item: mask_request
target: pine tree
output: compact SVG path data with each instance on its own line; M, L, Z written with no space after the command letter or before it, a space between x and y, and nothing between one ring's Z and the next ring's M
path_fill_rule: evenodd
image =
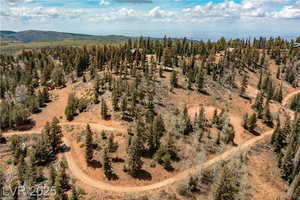
M126 119L127 105L128 107L127 103L127 99L125 96L122 100L121 104L122 118L122 119Z
M205 116L205 112L204 107L201 107L200 112L199 110L199 115L197 120L198 128L201 129L205 129L207 122L207 120Z
M118 98L116 93L115 90L113 90L112 95L112 101L113 109L114 111L118 111L119 109L118 102L119 104L119 98Z
M28 183L29 186L32 186L37 182L38 178L38 174L36 165L34 163L34 158L31 152L29 159L28 166L26 170L26 179Z
M109 150L110 149L106 148L103 153L102 159L103 169L105 176L110 180L112 177L113 172L111 163L111 159L109 155Z
M227 163L221 170L217 175L214 183L213 192L213 199L216 200L232 200L236 199L240 188L239 177L237 174L237 170L232 167Z
M56 177L57 175L56 170L52 164L50 166L50 173L49 171L50 175L49 173L50 181L49 179L50 183L50 186L54 186L55 184Z
M270 141L271 145L274 145L277 138L277 136L279 132L281 129L281 124L279 116L278 116L276 120L276 126L274 130L271 138L271 143Z
M173 70L171 75L170 82L171 87L176 88L177 87L177 83L178 79L177 76L177 72L174 70Z
M165 127L164 122L161 116L162 115L157 115L159 116L155 116L153 121L149 123L152 123L150 127L149 135L147 139L148 139L148 144L151 152L154 152L159 148L160 144L160 140L162 136L163 136L165 131Z
M104 99L102 99L101 102L101 115L104 120L107 120L108 118L108 110L107 105Z
M168 47L166 47L163 52L163 62L166 67L172 67L173 64L172 59L172 50Z
M247 77L246 72L243 76L241 85L240 90L240 96L244 96L245 93L248 86L248 75Z
M118 146L117 147L117 143L114 142L114 134L110 134L109 138L108 139L108 149L110 153L112 153L116 151Z
M201 70L198 74L196 78L196 81L198 92L203 92L205 79L204 78L204 72Z
M45 87L43 87L42 93L43 101L44 103L48 103L50 99L49 94L49 92L47 88Z
M216 109L215 108L212 120L212 124L218 124L219 120L218 114L218 110Z
M65 109L65 114L66 118L68 121L72 121L74 118L74 111L71 106L67 105L67 107Z
M44 99L43 95L41 90L39 90L37 95L38 105L39 107L43 107L45 102Z
M260 90L262 89L262 85L263 73L262 68L260 71L259 81L258 82L257 89Z
M27 163L25 161L24 155L21 155L18 163L18 177L21 183L23 183L24 182L26 177L25 174L26 176Z
M258 118L261 118L262 117L263 107L263 97L262 93L258 93L256 97L255 102L252 106L253 109L257 112Z
M66 118L68 121L72 121L74 118L74 116L76 112L78 103L78 100L73 93L70 93L68 99L68 103L65 109L65 112Z
M263 118L263 122L269 126L272 127L273 125L273 119L270 109L269 102L267 99L265 106L264 105Z
M87 164L90 164L92 162L93 156L93 134L90 128L89 124L88 123L86 129L85 133L86 131L85 147L85 156Z
M65 80L63 68L56 66L58 67L55 67L51 75L51 79L53 80L55 87L65 87L66 80L65 82Z
M283 178L289 182L290 183L292 182L293 178L293 161L295 153L295 146L294 142L290 142L287 147L287 149L283 157L281 162L282 174Z
M137 132L132 139L131 142L131 143L127 151L128 151L128 158L126 168L127 172L133 176L135 176L137 172L141 169L142 169L143 163L143 162L141 159L142 144L141 137Z
M224 123L222 130L223 137L222 137L224 142L227 144L232 143L234 143L234 139L235 135L234 129L231 126L229 122L230 121L229 117L226 117Z
M99 96L99 90L98 92L95 88L93 91L93 102L96 104L100 103L99 102L99 98L98 100Z
M65 193L69 188L70 190L69 178L66 173L65 168L64 166L60 166L60 168L55 180L55 185L56 189L55 200L67 200L68 198L66 194Z
M257 125L256 126L257 118L255 113L253 113L250 117L247 124L248 129L247 130L253 133L254 132Z
M47 136L48 136L48 140L52 148L52 152L57 153L59 150L62 143L62 136L63 138L62 130L61 126L59 124L59 120L55 117L54 117L51 123L50 131Z
M248 128L248 113L245 113L243 116L243 125L242 123L243 128L247 130Z
M166 144L163 145L161 144L159 149L157 151L154 156L154 159L166 169L169 170L173 169L172 168L171 161L177 159L177 155L176 153L177 151L175 143L172 136L169 131L167 138Z

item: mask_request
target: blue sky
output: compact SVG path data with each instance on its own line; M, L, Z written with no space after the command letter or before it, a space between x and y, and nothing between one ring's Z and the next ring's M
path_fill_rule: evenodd
M93 34L123 34L137 36L141 35L148 36L161 37L166 34L172 37L185 37L196 39L215 39L222 36L229 38L257 36L275 36L280 35L288 38L300 35L300 0L1 0L0 15L1 30L17 30L15 31L34 29Z

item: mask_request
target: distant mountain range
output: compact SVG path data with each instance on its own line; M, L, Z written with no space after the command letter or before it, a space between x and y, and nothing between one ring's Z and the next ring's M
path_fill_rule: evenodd
M91 40L106 41L110 41L117 42L126 41L130 38L129 36L115 35L109 35L101 36L82 34L68 33L62 32L48 31L30 30L17 32L4 30L0 32L0 40L3 41L7 41L28 42L49 41L75 40Z

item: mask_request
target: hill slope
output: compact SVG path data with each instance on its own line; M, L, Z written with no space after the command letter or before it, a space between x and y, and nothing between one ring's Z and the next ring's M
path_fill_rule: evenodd
M14 31L0 31L0 40L5 41L11 41L28 42L49 41L73 40L92 40L111 41L116 41L116 42L128 40L129 36L113 35L99 36L93 35L79 34L69 33L50 31L49 31L27 30L29 31L12 32Z

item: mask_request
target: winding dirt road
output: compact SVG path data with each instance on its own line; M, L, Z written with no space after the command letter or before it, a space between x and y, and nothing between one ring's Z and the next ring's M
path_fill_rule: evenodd
M285 96L282 102L282 106L287 106L287 105L289 102L290 98L299 93L300 93L300 89L299 89L297 90L296 90L290 93Z
M271 130L266 132L259 136L255 137L236 147L233 147L227 151L205 162L194 167L181 172L172 177L156 183L144 186L129 187L125 186L117 186L113 185L97 180L92 177L88 176L77 164L74 157L72 156L71 151L64 153L66 159L68 163L69 169L72 175L83 183L96 189L107 191L126 193L139 192L152 190L160 188L174 183L185 179L190 175L195 173L201 169L206 169L219 162L225 160L227 160L239 152L244 151L255 145L259 142L272 134L274 130ZM117 129L99 124L89 123L92 129L118 131L123 132L123 129ZM29 135L41 132L41 129L37 129L35 130L22 132L18 132L4 133L4 136L21 135ZM281 105L285 107L291 97L299 93L300 93L300 90L296 90L285 97ZM65 123L61 123L62 126L75 125L80 125L84 126L88 123L78 122L69 122ZM67 146L71 146L71 142L66 138L68 137L63 137L63 141Z

